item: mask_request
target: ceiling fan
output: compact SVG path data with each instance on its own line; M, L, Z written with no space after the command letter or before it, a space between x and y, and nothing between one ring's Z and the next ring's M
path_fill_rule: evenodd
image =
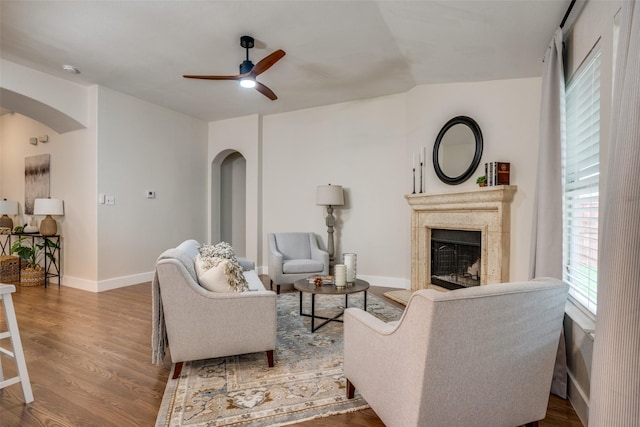
M254 48L254 38L246 35L240 38L240 46L246 49L246 59L239 65L239 75L183 75L184 78L202 79L211 80L236 80L240 82L241 86L249 88L255 87L256 90L273 101L278 98L273 91L263 84L256 81L256 77L267 70L283 57L287 54L280 49L270 54L254 65L249 59L249 49Z

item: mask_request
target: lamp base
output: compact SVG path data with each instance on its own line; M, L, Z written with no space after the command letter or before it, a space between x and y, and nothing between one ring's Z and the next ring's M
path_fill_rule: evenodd
M0 228L8 228L12 230L13 230L13 220L6 214L5 214L1 217L0 218Z
M40 234L44 236L53 236L57 234L57 224L55 220L50 216L52 215L48 215L40 222Z

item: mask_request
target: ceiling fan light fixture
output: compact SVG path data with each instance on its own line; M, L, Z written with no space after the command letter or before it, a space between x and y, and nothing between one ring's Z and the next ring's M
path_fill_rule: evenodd
M255 79L247 77L240 80L240 85L245 88L253 88L256 86L256 82Z

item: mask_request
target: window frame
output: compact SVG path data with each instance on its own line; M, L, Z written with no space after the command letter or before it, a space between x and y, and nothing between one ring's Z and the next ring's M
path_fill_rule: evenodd
M597 313L597 260L599 245L600 217L600 203L602 199L600 192L601 167L600 158L602 139L601 133L602 113L602 70L603 52L598 41L573 74L566 84L564 97L565 101L566 113L563 120L562 157L562 199L563 217L562 221L563 269L563 280L570 285L569 300L594 321ZM587 291L586 296L579 289L579 285L571 280L567 258L568 253L574 253L568 245L576 245L575 241L571 243L567 237L567 195L579 195L578 189L567 190L567 163L566 159L567 151L569 93L573 89L573 85L579 83L582 78L592 74L591 67L597 59L598 63L598 92L597 131L597 144L591 143L586 147L592 149L597 145L597 172L596 183L585 187L597 193L595 197L597 206L596 212L595 243L595 271L591 266L587 267L591 274L595 274L595 280L590 277L587 281ZM594 92L592 84L588 96L592 96ZM595 289L595 299L588 294ZM570 270L577 272L577 267ZM587 247L588 251L594 248ZM579 258L588 258L586 255ZM575 237L576 233L570 236ZM579 179L587 179L583 177Z

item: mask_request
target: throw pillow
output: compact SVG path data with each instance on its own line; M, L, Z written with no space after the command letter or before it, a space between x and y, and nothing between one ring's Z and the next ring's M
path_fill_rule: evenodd
M236 292L243 292L249 290L242 268L238 262L232 247L227 242L221 242L215 245L203 245L200 249L200 254L205 263L209 263L211 266L218 265L221 260L227 260L225 270L227 281L228 279L229 290Z
M197 254L195 261L195 268L199 284L206 289L215 292L229 292L230 290L229 283L226 274L227 265L228 261L222 259L214 266L212 262L203 260L202 256Z

